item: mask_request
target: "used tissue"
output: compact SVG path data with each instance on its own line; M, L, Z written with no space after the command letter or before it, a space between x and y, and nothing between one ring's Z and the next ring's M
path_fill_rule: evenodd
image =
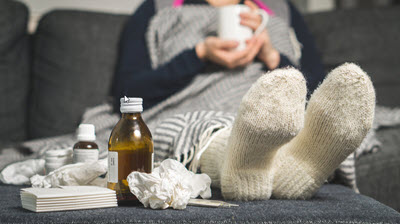
M104 159L89 163L79 163L66 165L59 168L51 172L47 176L35 175L30 178L32 187L43 188L48 188L64 186L94 185L104 187L106 187L106 178L99 178L99 176L107 172L107 161L108 160Z
M45 161L44 159L30 159L25 161L12 164L3 169L1 173L0 174L0 181L6 184L15 184L13 185L29 184L30 180L29 178L34 175L40 173L38 174L42 174L44 173Z
M153 209L165 209L169 207L176 209L185 209L190 199L198 197L199 195L203 198L211 198L211 188L210 190L211 180L207 174L195 174L192 172L187 170L182 164L175 160L171 159L167 159L162 162L159 167L155 168L151 174L135 171L130 174L127 179L131 191L145 207L149 207Z

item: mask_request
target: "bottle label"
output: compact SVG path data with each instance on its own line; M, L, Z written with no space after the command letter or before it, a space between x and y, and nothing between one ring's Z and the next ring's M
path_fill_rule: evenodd
M74 149L73 152L73 163L78 163L83 162L81 163L88 162L94 162L98 160L99 156L99 150L97 149Z
M118 183L118 152L113 151L109 151L108 154L108 182L113 183Z
M152 156L151 161L152 159L151 164L151 174L153 172L154 168L154 153L153 151Z

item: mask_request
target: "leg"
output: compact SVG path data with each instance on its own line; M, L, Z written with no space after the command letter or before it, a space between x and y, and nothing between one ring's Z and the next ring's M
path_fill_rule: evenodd
M202 172L209 173L212 177L214 182L220 183L223 196L227 199L246 200L267 199L271 196L273 175L272 174L270 164L278 148L292 139L299 131L303 125L306 89L304 78L300 72L294 69L279 69L264 75L253 85L243 98L229 137L226 144L226 148L219 147L207 150L203 155L201 159ZM227 133L221 133L221 138L227 138Z
M326 179L349 154L353 152L361 143L363 139L372 125L375 103L375 94L374 89L369 77L357 66L353 64L344 64L331 72L327 77L319 88L312 95L306 111L304 128L301 131L291 142L282 147L274 160L275 176L273 187L273 196L278 198L301 199L305 199L310 197L316 192Z

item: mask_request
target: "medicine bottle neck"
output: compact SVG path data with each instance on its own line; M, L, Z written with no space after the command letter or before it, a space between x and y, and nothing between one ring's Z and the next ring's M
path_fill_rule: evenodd
M139 112L133 112L131 113L122 113L122 117L123 119L127 119L134 120L141 119L141 113Z

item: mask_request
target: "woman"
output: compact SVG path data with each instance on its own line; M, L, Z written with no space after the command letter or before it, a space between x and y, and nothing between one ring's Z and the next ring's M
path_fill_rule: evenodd
M278 52L271 43L267 30L249 40L249 45L247 49L241 52L229 51L239 43L233 41L227 41L211 36L200 42L194 47L183 51L167 63L157 68L152 68L146 40L146 34L148 26L152 18L156 13L156 6L154 0L146 0L134 13L127 23L121 39L121 46L119 62L115 79L113 94L116 100L115 108L118 112L118 99L124 95L135 96L140 96L144 98L144 108L150 108L183 88L197 75L203 71L210 64L218 64L228 69L233 69L250 63L254 60L262 61L265 66L264 70L269 70L295 65L286 56ZM302 57L298 66L305 75L310 94L324 78L324 72L312 38L301 16L291 3L289 3L290 22L302 47L301 52ZM242 24L255 30L260 23L260 18L255 12L241 13ZM219 6L238 3L238 0L227 0L223 1L209 0L187 0L182 4L209 4L213 6ZM252 9L259 8L254 2L247 0L240 2L247 5Z
M195 153L199 160L201 171L211 177L214 186L220 187L225 199L246 200L268 199L272 196L279 198L304 199L311 197L341 162L359 146L372 124L375 101L375 93L369 77L355 64L346 64L333 70L318 88L314 90L323 79L323 71L311 37L301 17L291 4L285 1L269 1L276 16L271 16L267 30L249 40L245 49L241 51L230 51L237 46L237 42L221 40L212 35L215 11L203 5L219 6L239 3L235 0L186 1L184 7L177 9L159 7L166 0L149 0L144 2L128 22L121 41L121 54L113 94L117 99L123 95L143 97L147 110L143 115L153 125L164 126L157 122L174 114L193 111L194 116L182 116L177 119L178 126L172 128L169 120L164 131L154 132L156 141L157 135L171 131L180 135L174 141L166 143L175 150L180 137L187 136L182 142L199 143L190 138L197 133L201 137L207 131L201 128L210 124L209 120L218 114L194 113L199 110L213 110L236 113L233 123L226 128L218 128L211 122L210 138L201 152ZM261 23L255 12L241 14L241 23L254 30ZM291 32L291 26L302 46L301 55L296 52L296 39ZM254 10L261 5L247 0L243 3ZM293 68L275 69L297 64L305 75ZM312 96L305 111L306 95L314 91ZM190 129L195 124L201 129ZM205 123L196 122L205 118ZM272 70L263 76L266 70ZM230 120L224 116L223 121ZM189 117L194 119L184 120Z

